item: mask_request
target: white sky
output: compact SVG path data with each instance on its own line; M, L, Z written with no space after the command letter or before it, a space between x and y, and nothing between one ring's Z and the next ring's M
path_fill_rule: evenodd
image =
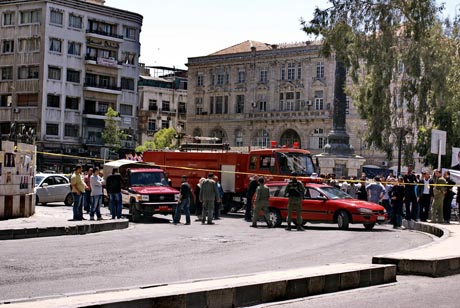
M144 16L141 38L141 55L140 62L150 65L157 65L181 68L186 68L187 58L191 57L204 56L247 40L253 40L272 44L304 41L310 39L301 31L300 18L310 20L316 7L326 8L329 2L324 0L182 0L106 0L105 5L138 13ZM455 10L460 8L460 0L443 0L446 5L445 15L451 17L455 15Z

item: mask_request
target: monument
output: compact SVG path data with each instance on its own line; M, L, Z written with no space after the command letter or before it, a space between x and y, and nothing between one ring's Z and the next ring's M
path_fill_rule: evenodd
M345 90L346 74L346 70L342 62L336 60L335 82L333 108L333 123L332 128L328 135L328 143L324 148L324 152L320 154L316 155L320 168L321 174L330 174L334 173L338 176L358 176L358 173L366 160L362 157L354 154L354 150L349 141L349 136L346 131L346 95Z

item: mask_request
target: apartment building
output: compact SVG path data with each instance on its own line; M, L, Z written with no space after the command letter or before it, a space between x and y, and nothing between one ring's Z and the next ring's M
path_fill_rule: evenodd
M136 109L138 100L137 87L139 76L138 59L140 55L139 37L141 30L143 17L138 14L105 6L103 0L38 0L34 1L20 0L0 0L0 133L4 136L9 135L10 122L36 129L38 151L88 157L100 157L101 149L105 145L100 135L105 125L105 114L110 106L119 113L117 119L120 127L133 137L137 126ZM39 163L39 168L50 168L74 161L57 156L45 157ZM123 142L123 150L133 150L135 146L134 138Z
M138 132L137 130L139 144L143 144L147 141L152 140L155 132L163 128L171 128L178 129L185 132L186 126L187 100L187 70L159 66L145 67L145 64L141 69L141 74L138 85L139 95L139 105Z

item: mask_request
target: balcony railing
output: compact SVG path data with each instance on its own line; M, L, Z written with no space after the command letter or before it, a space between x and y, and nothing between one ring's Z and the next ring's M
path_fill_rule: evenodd
M104 83L96 82L85 82L84 85L84 87L90 87L104 89L117 91L121 91L121 87L120 87L113 85L109 85Z
M85 60L90 61L94 61L98 64L100 65L112 67L116 67L123 64L122 61L119 61L113 58L109 58L99 57L87 55L85 56Z
M119 39L123 39L123 35L115 34L116 33L111 33L104 31L91 29L87 29L86 32L86 33L90 33L100 35L111 37Z

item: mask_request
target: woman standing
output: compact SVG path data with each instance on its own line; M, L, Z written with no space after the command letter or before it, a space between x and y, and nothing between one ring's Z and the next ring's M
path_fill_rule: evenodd
M100 207L102 202L103 196L103 185L102 187L103 180L99 175L99 168L95 167L93 171L93 173L90 178L91 194L92 201L91 203L90 216L90 220L94 220L94 214L96 214L97 218L97 220L102 220L102 217L100 211Z

